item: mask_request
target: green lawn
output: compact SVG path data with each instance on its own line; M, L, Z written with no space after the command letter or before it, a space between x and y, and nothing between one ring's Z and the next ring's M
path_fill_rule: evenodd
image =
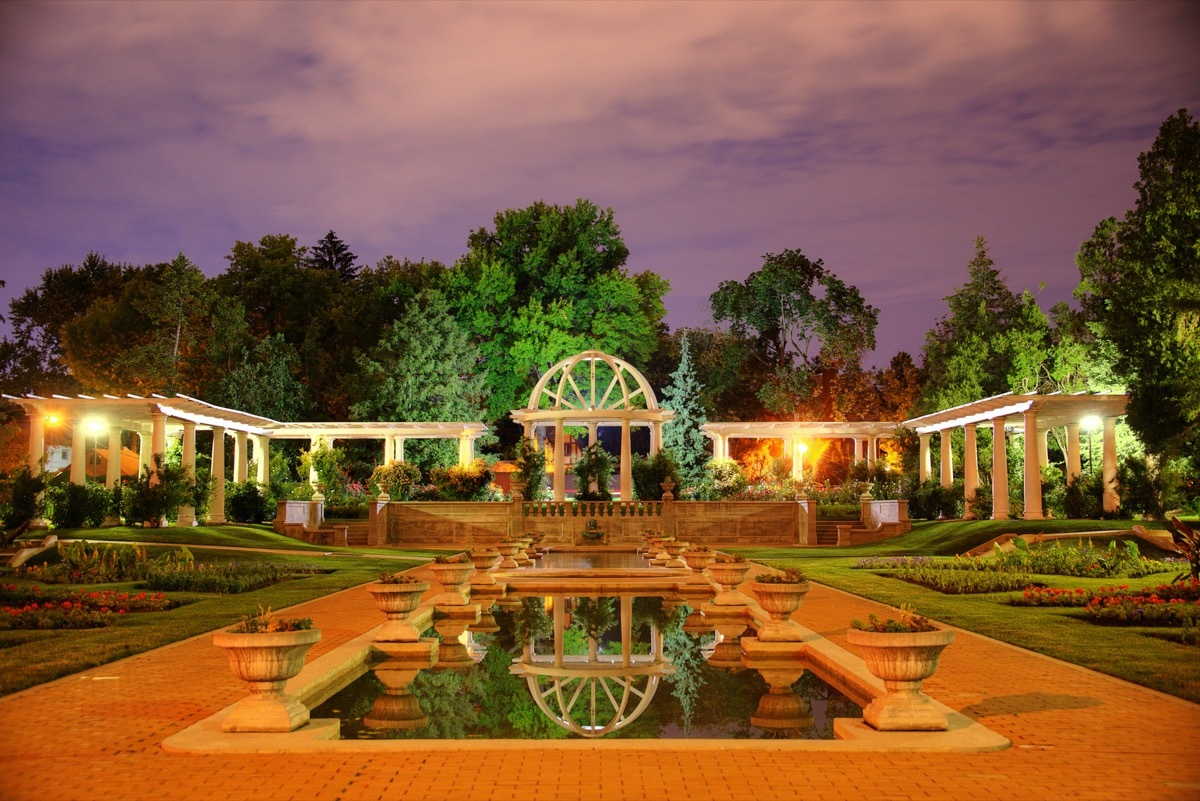
M59 532L61 536L120 542L136 541L164 543L146 548L150 557L175 550L186 541L199 562L263 560L283 564L317 564L331 572L300 577L255 591L230 595L172 591L167 596L184 602L184 606L167 612L129 614L112 626L98 629L45 631L0 631L0 696L225 626L263 606L277 610L374 580L383 570L394 571L407 568L443 552L388 549L319 548L301 543L258 526L221 526L211 527L152 529L131 528L93 529ZM55 588L128 591L142 591L135 582L85 585L50 585ZM218 550L230 546L264 549L286 548L303 552L288 554ZM10 572L1 579L7 583L14 581Z
M748 558L776 567L799 567L814 581L894 606L904 603L937 620L1200 703L1200 649L1172 642L1153 635L1173 630L1158 627L1112 626L1088 623L1082 610L1039 607L1014 607L1003 602L1015 593L972 595L945 594L852 566L861 558L870 555L951 555L964 552L1005 532L1031 536L1039 532L1128 528L1129 521L973 521L969 522L917 523L909 534L873 545L852 548L790 549L735 549ZM1053 587L1091 589L1125 583L1134 588L1169 582L1174 574L1169 573L1137 579L1099 579L1041 575L1038 579ZM1138 542L1144 553L1152 549Z

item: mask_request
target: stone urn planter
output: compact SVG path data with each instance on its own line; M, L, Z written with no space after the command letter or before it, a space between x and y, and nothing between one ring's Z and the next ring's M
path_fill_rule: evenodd
M801 638L800 629L791 621L792 616L800 606L806 593L811 589L811 585L799 571L792 570L781 574L760 574L750 586L761 607L769 616L769 621L759 629L758 639L768 642L797 641Z
M448 561L431 563L427 566L433 572L438 583L442 585L443 591L435 597L433 602L435 606L466 606L469 602L469 591L467 587L467 582L475 568L471 561L462 556L460 561ZM452 560L460 557L451 557Z
M532 538L525 535L511 537L518 545L518 550L514 555L514 559L519 567L526 567L531 565L532 561L526 553L532 542Z
M520 549L520 543L510 540L506 540L499 543L496 547L501 556L501 561L498 567L504 570L517 569L519 566L515 560L515 556Z
M687 563L681 558L681 554L690 547L690 542L675 540L671 540L664 543L663 547L669 557L663 566L670 568L687 568Z
M378 642L415 642L419 640L420 634L409 620L409 616L419 607L423 594L430 589L430 583L414 581L394 583L386 582L365 585L366 591L371 594L377 606L387 616L387 620L374 639Z
M470 578L470 585L475 586L492 586L496 584L495 580L491 573L501 564L503 558L500 551L494 548L471 550L470 557L473 564L474 571Z
M680 556L688 568L692 571L687 580L687 584L704 585L711 583L704 577L704 571L716 557L716 553L706 548L703 550L689 549L682 552Z
M744 579L751 566L748 561L722 561L718 558L708 565L707 569L711 578L719 585L720 589L712 603L719 606L740 605L745 605L748 598L737 589Z
M870 631L853 628L847 631L847 642L861 650L867 669L884 683L887 693L871 702L864 710L864 721L879 731L942 731L948 728L946 716L921 689L922 682L936 672L942 650L954 640L954 631L941 629L929 631L891 632Z
M319 628L288 631L267 631L240 633L229 629L213 633L213 643L226 651L232 672L249 687L251 695L236 704L221 726L225 732L289 732L309 723L309 710L298 700L284 691L287 682L302 670L307 650L322 638Z
M419 671L413 668L395 667L386 662L374 668L374 673L385 687L384 693L376 699L370 712L364 717L363 722L368 728L392 730L411 730L425 725L430 721L420 706L419 700L411 691L410 686Z

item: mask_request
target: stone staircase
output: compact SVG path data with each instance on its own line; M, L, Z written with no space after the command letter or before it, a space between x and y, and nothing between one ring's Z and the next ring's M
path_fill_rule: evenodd
M357 520L353 521L347 521L338 525L345 525L347 529L347 545L351 547L365 547L368 543L369 525L369 521L365 520Z
M844 524L853 521L834 521L818 520L816 524L816 544L820 546L834 546L838 545L838 532L837 527L839 523Z

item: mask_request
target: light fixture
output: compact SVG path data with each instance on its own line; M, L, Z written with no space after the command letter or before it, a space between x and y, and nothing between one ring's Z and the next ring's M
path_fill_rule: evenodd
M104 430L105 426L102 421L95 419L91 419L87 421L87 428L95 435L100 433Z
M1080 427L1087 431L1094 431L1099 430L1102 426L1102 421L1097 415L1090 415L1080 419Z

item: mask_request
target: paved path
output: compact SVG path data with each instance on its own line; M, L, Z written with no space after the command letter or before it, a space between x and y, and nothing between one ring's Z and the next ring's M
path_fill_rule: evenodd
M0 799L141 801L251 799L512 801L557 799L766 801L770 799L970 800L975 799L1097 799L1103 801L1196 801L1200 795L1200 706L961 631L927 686L936 697L1014 741L1009 750L977 755L892 753L862 754L729 749L696 751L686 745L640 752L635 741L620 749L544 750L533 744L460 753L193 756L163 753L158 744L166 737L237 701L244 693L207 634L0 699ZM293 608L312 617L325 634L310 659L382 622L367 594L356 588ZM815 585L797 619L841 644L849 620L882 610L878 604Z

